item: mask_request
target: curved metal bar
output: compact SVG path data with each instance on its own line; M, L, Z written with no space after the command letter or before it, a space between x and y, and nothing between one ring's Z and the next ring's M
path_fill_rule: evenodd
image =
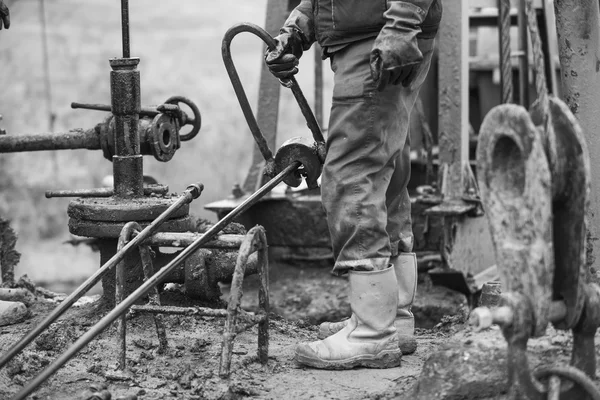
M232 59L230 46L233 39L236 35L242 32L248 32L253 34L260 38L266 44L269 49L275 48L276 42L274 38L262 28L252 23L240 23L231 27L224 36L222 43L222 55L224 64L247 122L258 146L269 167L273 158L273 154L257 123L238 74ZM295 77L281 81L283 86L290 88L298 104L316 143L316 151L322 163L325 158L325 140L321 129Z
M110 259L61 303L39 324L16 343L10 347L0 360L0 369L4 366L12 359L67 310L82 296L101 280L103 276L118 264L127 254L157 231L163 223L167 221L178 209L199 197L203 190L203 184L197 184L189 186L179 198L166 210L141 232Z
M564 380L568 380L574 383L574 387L582 389L583 393L579 392L581 394L576 397L573 397L573 393L560 392L560 398L565 400L570 399L583 399L582 394L588 395L587 400L600 400L600 392L591 378L579 369L569 365L554 365L552 366L546 366L538 368L534 373L535 377L538 379L549 378L553 376L556 376Z
M98 335L102 332L122 314L126 312L137 300L149 291L174 269L198 250L201 246L214 238L221 230L238 216L249 208L281 182L291 173L299 168L300 162L294 162L286 168L209 229L205 234L187 247L170 262L158 271L123 301L84 334L67 350L15 395L12 400L21 400L30 394ZM148 235L140 234L127 244L124 249L133 247L146 239Z
M256 251L263 252L262 263L259 259L259 267L261 271L261 278L265 269L264 252L267 248L266 241L266 235L262 226L256 226L248 232L240 248L231 284L231 290L227 310L227 318L225 324L222 343L222 347L219 371L220 377L228 377L230 373L231 360L233 348L233 341L237 334L237 323L241 300L243 294L242 287L246 266L249 256Z
M116 321L116 325L118 336L118 342L119 356L117 364L117 369L125 370L126 364L126 315L124 314ZM119 304L125 297L126 266L124 259L117 264L115 272L115 304ZM136 222L128 222L122 229L118 239L117 252L122 251L123 249L133 236L135 231L141 231L141 226Z

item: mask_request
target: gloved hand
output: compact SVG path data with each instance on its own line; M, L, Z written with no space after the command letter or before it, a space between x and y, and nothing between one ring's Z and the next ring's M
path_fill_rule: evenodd
M6 6L2 0L0 0L0 30L2 29L3 25L7 30L10 26L10 16L8 7Z
M410 85L417 75L423 56L419 48L417 38L434 38L441 18L441 0L416 0L406 1L388 0L389 6L385 13L386 23L375 40L370 59L371 74L377 85L378 90L382 90L389 84L397 85L401 83L405 87ZM428 30L423 31L422 26Z
M275 37L276 46L273 50L268 50L265 54L265 62L271 73L276 77L280 79L284 79L289 78L298 72L299 59L303 52L302 39L300 34L294 27L283 27L280 31L279 35Z
M308 50L316 39L315 35L313 9L313 0L301 0L299 5L291 12L280 31L280 33L275 39L277 43L275 49L267 50L265 57L265 61L271 73L279 79L284 79L289 78L297 73L299 60L304 50Z

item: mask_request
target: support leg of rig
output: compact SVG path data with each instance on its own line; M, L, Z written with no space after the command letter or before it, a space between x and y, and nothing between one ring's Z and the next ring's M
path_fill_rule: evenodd
M248 258L251 254L257 251L259 252L259 264L261 279L261 288L259 294L259 300L262 311L268 310L268 269L266 235L263 227L256 226L248 232L240 248L231 285L231 291L227 311L227 316L224 329L220 364L219 369L219 375L225 378L229 376L230 372L233 347L233 342L237 333L237 323L242 295L242 286L244 277L244 273ZM259 337L258 352L261 363L266 363L268 356L268 319L267 317L259 324Z
M153 314L153 317L156 328L159 345L157 352L160 354L166 353L168 346L168 342L166 334L166 330L162 314ZM148 280L154 274L152 259L149 246L141 246L139 247L144 276L144 280ZM152 290L149 293L149 299L148 304L154 306L161 306L159 291L157 286L154 286Z

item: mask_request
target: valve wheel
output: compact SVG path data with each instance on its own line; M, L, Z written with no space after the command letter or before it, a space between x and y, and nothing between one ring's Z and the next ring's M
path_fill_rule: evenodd
M180 135L180 141L187 141L193 139L199 132L201 128L201 116L200 111L196 104L192 101L186 97L182 96L172 96L165 101L166 104L174 104L179 106L180 102L186 105L191 109L193 114L193 118L191 119L183 112L180 121L181 125L192 125L192 129L188 134Z

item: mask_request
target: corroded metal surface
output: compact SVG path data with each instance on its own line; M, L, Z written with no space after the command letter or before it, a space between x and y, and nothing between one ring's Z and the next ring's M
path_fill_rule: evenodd
M250 254L258 252L258 266L261 276L261 286L259 292L259 306L265 318L260 321L258 333L258 359L263 364L268 363L268 330L269 318L268 269L267 243L264 228L257 226L249 231L245 239L240 248L238 257L232 279L230 296L227 309L227 318L224 327L219 375L223 377L228 377L230 373L231 363L231 359L233 348L233 341L238 332L238 317L242 295L242 289L243 279L247 262Z
M0 359L0 369L4 366L54 322L82 296L86 293L94 286L113 268L120 262L137 246L158 230L163 223L169 219L170 215L180 207L199 197L204 187L200 184L190 185L190 186L174 204L124 246L122 250L118 252L112 257L99 269L62 302L40 323L24 336L5 353ZM36 384L28 389L30 391L39 385Z
M75 219L70 218L69 221L69 232L77 236L100 238L117 238L121 230L126 223L125 221L119 222L113 222L95 221ZM185 217L177 218L166 221L162 224L159 230L163 232L186 232L194 228L194 219L190 216ZM150 225L150 221L139 221L141 226L144 228Z
M101 197L110 197L114 195L114 190L110 188L95 188L93 189L80 189L54 190L46 191L45 196L46 198L69 197L76 197L80 198L85 197L92 197L96 198ZM169 190L168 186L159 184L152 184L150 185L145 185L143 189L145 196L156 195L166 195Z
M14 283L14 269L20 261L21 254L16 249L17 236L7 220L0 218L0 275L2 284L7 285Z
M481 126L478 153L478 176L481 194L495 249L499 272L506 291L524 293L534 299L535 335L544 334L548 321L548 308L553 295L552 280L554 268L554 257L552 219L552 204L550 172L540 135L526 110L520 106L508 104L496 107L489 112Z
M130 221L152 221L174 203L177 201L178 197L167 196L163 197L141 197L129 200L126 202L114 197L104 198L82 198L71 201L68 207L67 213L70 218L87 221L125 222ZM179 209L170 218L180 218L189 215L189 206L185 205Z
M503 295L503 306L491 311L478 309L473 312L475 324L500 324L508 344L509 397L536 400L547 399L600 399L600 393L592 381L596 370L594 338L600 322L600 286L590 282L586 262L586 219L589 206L590 178L590 162L586 141L579 123L565 103L548 93L545 71L545 62L537 24L537 15L530 0L525 2L533 46L538 97L529 113L521 106L504 105L493 108L482 123L478 153L478 169L481 192L493 239L501 278L508 293ZM559 329L571 329L573 333L573 349L570 367L543 367L532 374L528 366L527 343L530 337L543 335L548 321ZM539 378L544 378L549 385L543 385ZM598 15L597 2L594 7Z
M563 72L561 76L562 91L565 102L579 122L586 138L590 154L595 155L600 154L600 137L597 132L600 121L600 114L598 110L598 93L600 93L600 70L597 63L600 35L599 4L595 1L561 0L554 2L560 64ZM589 240L587 250L588 260L588 267L592 267L596 271L600 270L600 257L597 257L597 248L600 237L600 175L596 166L592 166L590 205L588 214L589 222Z

